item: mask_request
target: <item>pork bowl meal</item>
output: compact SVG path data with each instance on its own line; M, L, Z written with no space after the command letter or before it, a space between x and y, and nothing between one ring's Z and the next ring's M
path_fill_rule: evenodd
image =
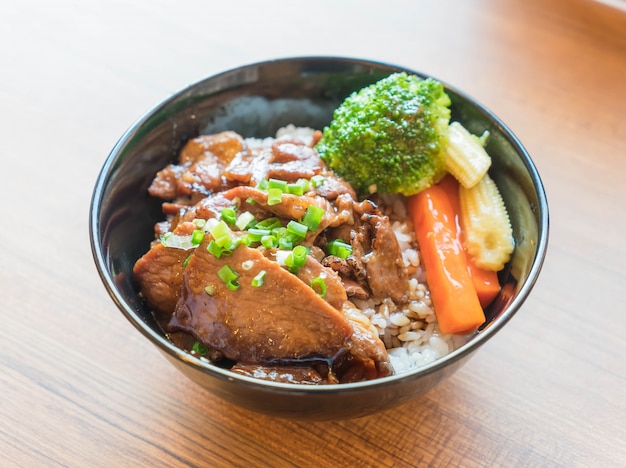
M531 290L541 267L547 243L547 205L541 182L529 155L503 123L477 103L434 78L399 67L355 59L310 57L268 61L225 72L184 89L149 112L122 137L109 157L96 184L91 209L91 247L103 282L124 315L185 374L218 396L251 409L276 415L320 419L358 416L399 404L427 391L459 367L482 344L512 317Z

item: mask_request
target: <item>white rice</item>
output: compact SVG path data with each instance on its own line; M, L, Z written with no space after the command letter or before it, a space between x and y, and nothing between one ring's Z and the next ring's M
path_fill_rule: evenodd
M404 264L409 274L407 285L410 301L406 304L395 304L389 297L376 304L371 300L359 305L375 327L388 350L391 362L397 374L410 369L426 365L450 353L465 341L464 337L442 333L437 322L424 272L421 266L419 253L413 226L408 217L405 200L403 196L381 196L381 210L389 216L402 253Z

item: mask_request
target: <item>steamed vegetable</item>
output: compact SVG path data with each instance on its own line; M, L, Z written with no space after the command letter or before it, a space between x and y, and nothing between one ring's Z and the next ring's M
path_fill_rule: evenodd
M440 185L434 185L408 198L408 210L415 227L416 237L419 244L431 296L440 329L443 333L464 334L474 332L485 320L484 313L468 269L466 257L462 246L458 238L454 211L445 190Z
M479 183L470 188L460 187L461 226L465 237L465 247L475 263L482 268L497 271L501 270L508 261L514 249L514 243L512 229L505 204L497 186L487 173Z
M442 150L450 117L450 100L441 83L430 78L424 79L404 73L396 73L350 95L335 111L332 122L324 129L322 138L316 147L326 164L350 183L360 196L378 192L412 195L440 180L446 172L444 157Z
M453 175L464 187L472 187L478 183L487 172L491 164L491 159L476 137L474 136L458 122L452 122L449 126L447 132L447 141L445 147L445 163L447 171Z
M490 304L495 298L501 290L497 272L493 270L484 269L476 265L471 256L465 252L469 273L477 293L480 302L483 308ZM457 238L462 245L465 245L464 236L463 231L460 226L460 213L459 184L457 180L449 174L441 180L438 185L445 190L455 215L455 222L457 234Z

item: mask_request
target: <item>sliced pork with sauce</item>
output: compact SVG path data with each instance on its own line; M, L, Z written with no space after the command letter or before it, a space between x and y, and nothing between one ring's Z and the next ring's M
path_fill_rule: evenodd
M183 148L178 159L156 175L148 192L163 200L164 220L154 227L158 238L173 237L187 241L198 233L196 244L182 248L179 244L155 241L149 251L135 263L134 273L146 302L165 331L173 336L187 336L208 348L212 357L231 364L233 371L247 376L280 382L318 384L362 381L393 374L386 348L369 320L351 301L356 300L380 302L387 297L399 302L406 301L407 277L400 250L389 220L371 200L359 201L350 185L329 171L311 144L295 140L278 140L266 145L250 145L233 131L191 139ZM315 222L294 244L306 247L307 257L296 269L285 261L290 252L279 246L263 244L248 234L265 220L276 219L282 236L290 223L303 224L310 210L317 212ZM211 229L222 220L224 209L231 210L237 219L243 215L253 219L249 227L231 222L233 249L212 250L217 241ZM270 202L267 189L261 188L261 182L276 178L290 184L306 181L302 193L283 192L279 201ZM348 255L338 256L327 251L332 240L341 240L349 249ZM235 273L233 282L225 282L219 273L225 266Z

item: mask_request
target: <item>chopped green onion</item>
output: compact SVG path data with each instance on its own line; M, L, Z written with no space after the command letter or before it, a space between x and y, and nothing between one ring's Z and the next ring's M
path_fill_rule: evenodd
M256 203L256 201L251 197L250 197L246 199L246 203L247 203L251 205L255 205Z
M273 235L265 235L261 237L261 243L266 249L270 249L275 248L278 246L278 239Z
M188 250L197 246L191 243L191 236L186 236L176 235L172 232L168 232L163 235L161 239L161 243L164 247L181 249Z
M309 205L305 214L301 221L309 230L313 232L317 229L325 211L321 208L313 205Z
M224 265L217 273L218 277L225 283L228 289L235 290L239 289L239 284L236 280L239 278L239 274L233 270L228 265Z
M287 225L287 231L288 233L293 235L297 238L301 238L302 240L306 236L307 230L307 226L298 222L294 221L290 221Z
M236 221L236 212L234 208L230 207L226 207L221 210L221 219L222 219L227 223L231 225L234 225Z
M289 237L280 237L278 240L278 246L280 249L289 250L293 248L293 240Z
M215 286L213 285L207 285L204 289L206 293L210 296L213 296L215 293Z
M279 238L284 237L287 235L287 228L284 226L279 226L274 228L273 228L271 232L276 236Z
M260 180L257 185L256 188L260 190L267 190L268 186L268 180L263 178L263 179Z
M254 215L248 211L245 211L239 215L235 223L236 226L241 230L245 230L255 219Z
M210 218L208 219L207 219L204 227L204 231L206 232L210 232L219 222L220 221L216 218Z
M310 189L310 184L309 180L302 178L301 178L295 183L302 186L303 188L304 193L308 192Z
M223 255L224 251L224 249L217 244L215 240L211 240L208 245L207 247L207 251L213 255L218 259Z
M235 239L232 232L223 220L221 220L212 228L210 232L213 237L216 244L220 247L225 251L231 252L239 245L239 241Z
M306 237L307 227L303 224L296 221L290 221L287 224L287 233L291 235L295 243L302 241Z
M335 239L327 244L327 250L329 254L344 259L352 254L352 246L346 243L339 239Z
M268 229L264 229L252 228L247 231L248 235L248 236L252 242L260 242L263 236L267 236L271 234L271 231Z
M318 277L311 279L310 285L313 290L321 297L324 298L326 294L327 288L326 289L326 284L323 278L319 277Z
M222 220L220 221L209 231L215 240L225 237L232 237L232 232L226 223Z
M187 256L185 260L184 260L182 264L183 268L187 266L191 258L192 254L191 254Z
M258 222L255 226L256 228L263 229L273 229L281 226L281 223L279 218L275 217L270 217Z
M283 191L277 188L269 188L267 193L268 193L267 205L270 206L278 204L280 204L282 200L282 197Z
M316 188L320 187L325 181L325 177L320 175L314 175L310 180L311 184Z
M234 241L231 235L225 235L225 236L219 237L215 239L216 244L225 250L233 250L233 245Z
M284 265L287 266L292 273L297 274L301 268L306 264L306 260L308 252L308 249L304 246L299 245L295 247L284 259Z
M204 239L205 233L203 230L194 230L191 239L191 243L194 245L199 245L202 241Z
M198 229L203 229L206 225L207 221L206 220L201 218L196 218L198 219L194 219L194 223Z
M308 249L304 246L300 245L293 248L293 265L296 267L302 267L305 265L308 252Z
M282 180L270 178L268 181L268 190L273 189L278 189L283 193L287 192L287 188L288 186L287 182Z
M223 246L224 250L224 255L231 255L234 250L241 244L241 240L238 238L233 237L228 240L231 241Z
M295 241L301 240L301 238L296 238L294 234L288 232L287 227L281 226L276 228L272 229L272 234L276 237L278 242L278 246L280 249L291 250L293 247Z
M259 287L264 284L265 279L266 275L266 271L262 269L252 280L251 285L254 287Z
M290 272L296 275L299 271L299 267L296 267L294 263L294 258L293 251L290 251L286 257L285 257L283 262L285 266L287 266Z
M277 250L275 256L275 260L277 264L281 266L285 266L285 261L288 256L292 254L292 252L291 251L283 250Z
M304 186L302 183L291 183L287 185L287 193L295 195L301 196L305 193Z
M193 351L203 356L207 355L209 353L210 349L199 341L195 341L194 346L193 344L192 351Z

